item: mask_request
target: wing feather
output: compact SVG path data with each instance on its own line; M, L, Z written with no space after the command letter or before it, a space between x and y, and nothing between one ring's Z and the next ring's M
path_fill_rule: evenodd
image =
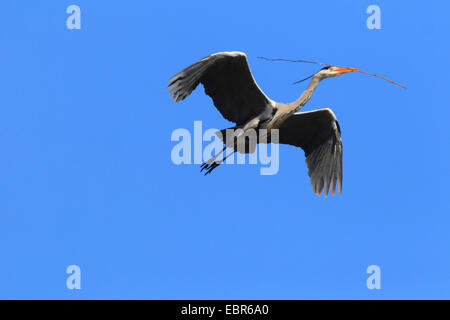
M297 113L283 123L280 129L280 143L292 145L302 148L305 152L307 166L313 190L318 195L322 195L322 191L326 197L330 191L333 196L337 188L340 195L342 191L343 170L342 163L343 151L340 128L334 113L329 109L322 109L317 111Z
M272 102L262 91L258 86L255 81L249 67L246 55L240 52L224 52L211 55L195 63L189 67L181 71L170 79L168 89L171 95L176 102L183 100L197 87L199 83L203 84L206 94L212 98L215 106L221 113L224 118L237 124L238 126L263 113L272 111Z

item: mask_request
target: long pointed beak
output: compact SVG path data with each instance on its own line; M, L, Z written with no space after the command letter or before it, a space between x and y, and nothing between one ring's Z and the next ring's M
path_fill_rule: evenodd
M335 67L335 71L340 74L348 73L353 72L359 71L358 69L354 68L337 67Z

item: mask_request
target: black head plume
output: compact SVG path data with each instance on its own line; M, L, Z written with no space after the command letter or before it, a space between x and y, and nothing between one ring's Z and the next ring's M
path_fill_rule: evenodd
M312 78L315 74L312 75L302 80L300 80L296 82L293 83L293 85L303 82Z

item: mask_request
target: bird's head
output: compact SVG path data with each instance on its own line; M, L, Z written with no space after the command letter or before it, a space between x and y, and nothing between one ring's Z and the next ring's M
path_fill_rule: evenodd
M376 74L370 73L354 68L338 67L326 64L328 65L315 74L305 79L293 83L296 84L312 78L320 81L324 79L338 76L345 73L354 72L358 72L369 75L377 77L392 83L401 87L406 88L406 87L398 83ZM310 63L315 64L324 65L324 63L317 62L305 60L300 60L278 59L269 59L271 58L258 57L258 58L271 61L282 61L297 62Z
M324 79L335 77L346 73L357 72L377 77L392 83L401 87L406 88L406 87L398 83L376 74L366 72L356 68L342 67L328 65L323 68L318 72L300 81L294 82L294 84L297 84L312 78L320 81ZM288 60L282 59L282 61L301 62L320 64L323 65L323 63L314 62L305 60Z
M354 68L341 67L333 66L330 65L323 68L321 70L314 74L302 80L296 82L293 84L297 84L312 78L321 81L325 79L334 77L347 73L359 71L361 70Z
M316 76L321 80L328 78L334 77L347 73L359 71L358 69L354 68L339 67L333 66L328 66L326 67L321 69L315 76Z

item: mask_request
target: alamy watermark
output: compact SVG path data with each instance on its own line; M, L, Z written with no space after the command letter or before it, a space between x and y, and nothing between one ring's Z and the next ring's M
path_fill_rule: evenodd
M81 10L79 6L77 5L71 5L67 8L66 13L71 15L66 19L66 25L69 30L80 30L81 28Z
M366 285L369 290L375 290L373 289L380 290L381 288L381 270L379 266L377 265L371 265L366 269L367 274L371 275L367 278Z
M81 290L81 268L77 265L71 265L67 267L66 272L69 276L66 280L66 285L67 289L72 290Z
M279 130L272 130L269 132L265 129L249 129L244 131L241 129L227 129L221 131L217 129L209 129L203 131L202 121L194 121L193 135L190 130L181 128L173 131L171 137L171 142L179 142L172 148L171 155L171 160L176 165L201 164L221 154L226 145L228 157L219 156L211 162L222 163L227 165L236 164L240 165L245 164L261 164L260 175L274 175L278 173L279 167Z
M367 8L366 13L370 15L367 20L366 23L368 29L372 30L377 29L377 30L381 29L381 10L379 6L377 5L371 5Z

